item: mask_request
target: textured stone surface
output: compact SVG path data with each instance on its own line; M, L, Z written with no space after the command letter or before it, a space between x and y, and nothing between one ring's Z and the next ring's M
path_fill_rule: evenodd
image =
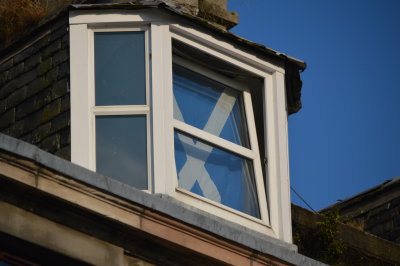
M400 259L400 246L394 243L385 240L368 233L362 231L353 227L339 222L336 228L331 227L329 232L333 232L337 230L338 234L335 239L344 245L343 253L337 255L335 265L399 265ZM326 244L321 236L320 223L324 219L321 215L292 204L292 222L294 239L299 248L299 252L314 259L318 259L323 255L333 251L326 248ZM378 228L383 228L384 224L378 224Z
M349 222L356 225L365 231L390 241L400 244L400 176L387 181L377 186L332 206L326 209L338 208L345 222Z
M50 28L43 32L38 31L35 36L29 38L30 41L38 39L35 43L24 43L13 50L8 50L6 55L4 51L0 56L4 61L0 65L0 132L19 138L36 145L47 151L57 154L66 159L70 159L70 112L68 80L69 82L69 45L68 22L67 17L62 17L52 23Z

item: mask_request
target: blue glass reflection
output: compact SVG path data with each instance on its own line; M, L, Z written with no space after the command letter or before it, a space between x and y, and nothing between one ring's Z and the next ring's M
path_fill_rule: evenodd
M231 88L225 86L215 81L179 66L174 65L174 73L173 77L174 87L174 118L176 119L237 144L247 147L249 147L247 132L247 126L245 122L244 109L242 101L241 93Z
M145 114L135 116L96 116L96 171L100 173L113 178L119 181L143 190L148 189L147 158L147 147L146 118Z
M204 197L255 217L260 218L259 207L253 170L251 161L235 155L207 144L195 138L187 136L181 133L175 132L174 140L175 146L175 158L177 171L178 175L179 187L187 190Z
M145 58L145 39L144 32L97 32L94 34L95 60L95 103L97 106L108 105L142 105L146 104L146 81Z

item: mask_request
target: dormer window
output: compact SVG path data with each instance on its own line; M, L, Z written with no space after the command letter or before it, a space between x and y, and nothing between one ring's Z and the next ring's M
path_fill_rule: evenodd
M71 156L73 162L108 176L128 185L152 193L166 194L178 200L212 214L291 243L287 148L287 134L284 83L284 70L281 65L258 56L199 26L167 13L161 15L153 10L105 11L76 11L70 13L71 81Z

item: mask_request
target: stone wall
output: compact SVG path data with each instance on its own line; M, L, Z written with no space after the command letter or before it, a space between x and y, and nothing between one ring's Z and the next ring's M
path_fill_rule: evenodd
M400 245L400 195L399 197L390 201L385 204L373 209L366 213L357 217L357 220L364 224L365 228L365 231L369 232L380 237L396 243Z
M349 199L335 205L330 208L338 208L342 217L343 221L351 224L355 224L360 227L365 231L390 241L400 244L400 177L384 182L384 183L359 194Z
M70 156L70 118L69 73L69 48L68 17L65 13L55 21L49 22L47 27L35 32L24 41L15 44L10 48L0 52L0 132L26 141L38 146L42 149L69 160Z
M312 212L292 204L292 223L294 244L298 245L298 249L299 253L332 265L357 265L380 266L386 265L389 266L399 265L400 259L400 245L388 241L340 222L340 214L336 218L334 214L329 220L327 216Z

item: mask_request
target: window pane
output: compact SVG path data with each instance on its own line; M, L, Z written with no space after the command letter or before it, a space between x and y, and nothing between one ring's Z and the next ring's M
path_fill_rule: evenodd
M98 32L94 34L95 50L95 104L99 106L104 105L142 105L146 104L146 80L145 57L145 39L144 32Z
M174 118L181 121L215 135L245 147L249 147L246 122L245 123L244 108L242 98L242 93L215 81L179 66L174 65L174 73L173 77L174 87Z
M207 144L199 140L177 132L175 132L175 157L179 187L209 199L258 218L260 217L254 174L251 161L214 147Z
M148 188L147 159L147 145L146 122L146 116L142 115L136 116L96 116L96 171L100 173L113 178L119 181L143 190Z

